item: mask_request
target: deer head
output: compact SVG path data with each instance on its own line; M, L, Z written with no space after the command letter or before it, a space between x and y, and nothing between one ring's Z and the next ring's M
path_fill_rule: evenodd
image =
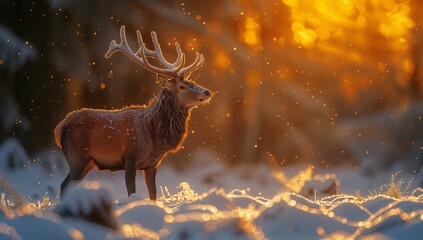
M157 79L161 86L177 96L178 103L182 106L190 108L209 101L211 97L211 92L192 81L189 78L192 72L198 69L203 65L204 61L203 55L196 52L196 57L193 63L188 66L185 66L185 55L182 51L178 42L175 43L177 54L176 60L172 63L168 62L164 57L155 32L151 32L152 41L155 49L151 50L147 49L139 30L136 31L139 48L136 52L133 52L128 45L125 30L125 26L121 26L120 31L120 42L118 45L114 39L110 44L109 50L104 56L108 58L117 51L120 51L124 53L132 60L146 69L156 74ZM160 63L161 67L153 66L148 60L148 58L155 58Z

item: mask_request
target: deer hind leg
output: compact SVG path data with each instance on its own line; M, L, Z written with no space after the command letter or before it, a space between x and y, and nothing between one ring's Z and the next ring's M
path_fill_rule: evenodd
M83 179L86 175L95 165L94 160L91 158L86 158L77 156L70 154L65 154L66 157L68 161L69 169L69 173L62 183L61 186L61 198L63 194L68 185L73 181L77 181Z
M67 161L69 168L69 173L62 183L61 186L61 191L60 196L62 197L65 190L71 181L78 180L82 179L89 170L90 160L89 156L85 156L84 152L79 151L78 149L82 149L82 146L87 144L83 141L74 141L78 138L73 137L73 135L78 134L78 131L73 131L71 132L69 127L68 131L64 131L61 139L62 149Z
M68 185L69 184L71 180L70 179L70 173L69 173L60 186L61 187L60 196L62 197L64 190Z

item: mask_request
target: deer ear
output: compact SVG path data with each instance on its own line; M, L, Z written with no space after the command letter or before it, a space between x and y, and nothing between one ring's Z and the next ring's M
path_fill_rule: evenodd
M169 79L166 77L162 75L158 74L157 73L157 77L156 75L158 81L163 88L165 88L170 89L170 85L171 81L170 80L172 79Z

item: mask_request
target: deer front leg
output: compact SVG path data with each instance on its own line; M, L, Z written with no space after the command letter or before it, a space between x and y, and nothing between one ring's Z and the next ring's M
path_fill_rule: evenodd
M143 171L144 173L145 180L149 194L150 200L151 200L155 201L157 196L156 188L156 184L155 180L157 169L153 167L152 167Z
M128 198L132 193L135 193L135 188L136 172L135 163L134 165L131 161L127 161L125 164L125 181L128 194Z

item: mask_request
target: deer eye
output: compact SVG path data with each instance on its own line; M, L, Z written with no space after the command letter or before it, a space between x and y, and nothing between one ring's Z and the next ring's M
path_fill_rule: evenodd
M186 87L181 85L180 87L179 85L179 89L183 90L187 90L187 88Z

